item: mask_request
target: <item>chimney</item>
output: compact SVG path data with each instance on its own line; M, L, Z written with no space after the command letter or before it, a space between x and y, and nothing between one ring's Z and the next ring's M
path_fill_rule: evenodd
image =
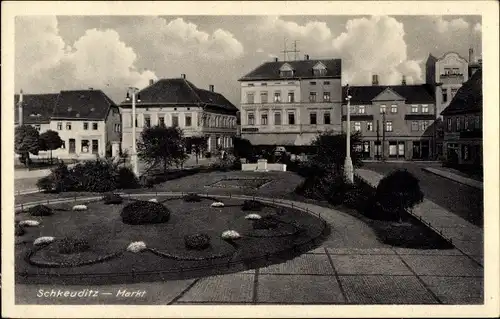
M19 120L18 120L20 127L23 123L23 91L21 88L20 92L18 104Z
M473 48L469 48L469 63L473 63L475 62L474 59L474 52Z
M210 92L214 92L214 85L209 85L209 90Z
M378 79L378 75L374 74L373 76L372 74L372 85L374 86L378 86L379 84Z
M149 81L149 85L153 85L154 83L154 79L150 79Z
M184 79L186 79L186 74L181 74L181 78Z
M274 62L278 62L278 57L275 57L274 60Z
M307 53L304 57L305 60L309 60L309 56Z
M406 85L406 78L404 74L402 77L402 85Z

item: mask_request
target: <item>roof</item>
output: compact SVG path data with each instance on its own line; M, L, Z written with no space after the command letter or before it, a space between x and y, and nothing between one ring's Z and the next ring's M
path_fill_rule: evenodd
M23 123L28 124L34 124L49 123L55 104L58 94L23 94ZM19 94L15 94L14 99L15 119L15 123L19 123Z
M261 65L246 75L239 79L239 81L260 80L264 80L283 79L280 75L280 68L286 63L290 65L294 70L294 76L290 79L305 78L341 78L341 59L322 59L320 60L309 60L266 62ZM313 67L320 62L326 66L326 74L321 76L313 76Z
M220 93L210 91L198 88L188 80L181 78L175 78L171 79L161 79L149 86L139 91L140 101L136 105L161 104L172 104L177 105L181 104L205 106L206 105L232 112L236 112L238 109ZM123 101L120 106L127 106L131 105L131 101Z
M435 99L432 87L426 84L419 85L406 85L384 86L349 86L350 95L352 96L351 101L352 104L371 104L373 99L388 88L390 89L405 99L407 104L426 103L431 104L435 103ZM345 101L346 95L346 87L343 87L343 96L342 100Z
M482 69L480 68L473 74L471 78L462 85L448 106L441 113L441 115L459 114L471 112L481 112L482 110L483 97L482 90Z
M92 120L105 120L111 106L117 106L109 97L100 90L72 90L70 91L61 91L58 96L52 116L55 119L79 119L77 118Z

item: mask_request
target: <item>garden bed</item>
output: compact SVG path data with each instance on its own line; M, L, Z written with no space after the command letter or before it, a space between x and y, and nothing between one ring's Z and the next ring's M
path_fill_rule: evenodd
M214 183L206 186L211 187L223 188L252 189L257 189L272 181L271 179L259 178L224 178Z
M25 235L16 237L16 277L18 282L35 283L52 283L56 281L66 283L83 281L90 284L108 284L112 282L127 282L157 280L160 274L162 279L204 276L213 272L219 273L232 272L250 268L260 264L276 263L296 256L320 243L323 235L327 230L327 225L320 219L308 213L296 209L275 207L267 204L258 213L262 215L279 214L281 226L271 230L254 229L252 221L244 218L249 213L241 210L242 200L228 199L224 201L224 207L210 207L214 200L205 198L200 202L187 202L180 198L158 197L157 201L167 206L172 213L167 223L140 225L129 225L122 222L120 215L122 208L134 200L126 198L122 204L106 205L101 201L86 202L87 210L79 211L71 210L73 203L49 205L54 209L54 214L50 216L35 217L40 222L40 226L27 228ZM85 238L91 246L89 250L70 255L59 255L54 242L35 250L32 241L43 236ZM210 235L210 247L199 251L185 248L185 235L203 233ZM243 238L229 242L221 238L221 233L229 229L236 230ZM130 243L143 241L147 247L145 251L134 253L125 250ZM17 220L36 219L24 212L16 215ZM142 201L152 197L141 197ZM296 231L297 224L301 231Z

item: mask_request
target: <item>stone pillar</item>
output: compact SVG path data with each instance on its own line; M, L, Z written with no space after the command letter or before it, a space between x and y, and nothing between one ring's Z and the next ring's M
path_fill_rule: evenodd
M211 151L211 137L209 134L207 137L207 151Z
M267 160L265 159L259 159L257 163L257 170L262 171L267 171Z

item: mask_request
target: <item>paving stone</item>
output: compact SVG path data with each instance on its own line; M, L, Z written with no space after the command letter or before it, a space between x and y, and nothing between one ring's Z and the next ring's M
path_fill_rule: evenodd
M484 267L484 256L480 256L470 255L469 257L471 258L480 264Z
M348 255L352 254L357 255L391 255L395 254L394 250L390 248L327 248L328 252L333 255Z
M452 238L452 244L456 247L460 249L464 253L468 255L484 255L484 243L481 241L469 241L453 240Z
M479 242L483 241L483 232L481 231L471 229L467 228L455 227L446 227L441 229L442 233L442 237L443 236L447 238L451 238L452 240L469 241L474 241Z
M396 255L331 255L336 270L339 275L345 274L346 275L358 274L373 275L411 275L412 273Z
M459 250L455 249L421 249L401 248L394 248L394 250L397 254L402 255L463 255Z
M318 247L318 248L308 251L307 254L326 254L325 248L323 247Z
M437 301L420 282L415 276L364 276L339 276L339 278L349 303L358 304L433 304L438 303Z
M259 275L258 279L257 300L258 303L280 303L316 304L314 303L328 304L345 303L345 299L339 286L338 282L334 276L287 275Z
M401 257L417 275L446 276L483 276L483 268L470 259L466 256L438 256L426 255L428 256L420 255L400 255Z
M431 214L425 214L425 221L430 222L433 227L437 227L438 229L451 227L452 228L468 228L471 224L464 220L456 216L449 214L438 213L433 210Z
M445 304L484 304L483 290L484 290L483 278L477 277L449 277L427 276L420 276L421 279L430 290Z
M229 274L225 275L208 277L204 278L198 282L179 299L180 302L252 302L253 289L254 283L254 275L248 274Z
M314 275L333 275L334 272L328 259L328 255L310 254L304 254L284 263L277 264L268 266L260 269L260 274L291 274Z

